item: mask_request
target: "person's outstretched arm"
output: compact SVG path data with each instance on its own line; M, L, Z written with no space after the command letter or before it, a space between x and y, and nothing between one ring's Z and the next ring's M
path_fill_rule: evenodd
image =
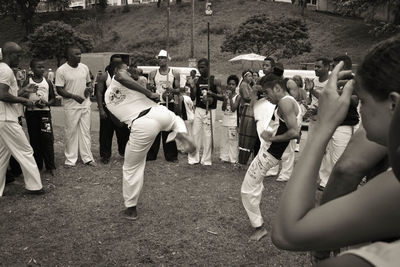
M279 248L290 250L325 250L385 238L400 236L400 230L398 226L400 222L400 210L398 206L400 199L400 184L395 178L392 172L386 172L380 175L363 187L355 192L334 200L315 208L315 194L319 169L326 146L336 128L346 115L353 89L353 81L347 83L341 96L336 91L339 72L343 65L342 61L333 70L327 86L323 91L320 98L320 108L318 112L317 129L318 134L314 135L313 140L308 139L300 159L295 168L282 196L279 209L273 226L272 241Z
M137 82L133 80L125 70L117 70L115 74L114 78L120 83L129 89L139 92L151 99L158 99L159 95L155 93L153 93L149 90L142 86Z

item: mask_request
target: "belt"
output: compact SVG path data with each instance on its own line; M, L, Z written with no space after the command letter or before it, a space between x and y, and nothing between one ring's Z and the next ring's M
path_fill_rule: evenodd
M131 125L132 127L133 122L141 117L142 117L149 113L151 109L152 108L148 108L148 109L141 111L137 117L132 120ZM129 129L131 128L130 126Z

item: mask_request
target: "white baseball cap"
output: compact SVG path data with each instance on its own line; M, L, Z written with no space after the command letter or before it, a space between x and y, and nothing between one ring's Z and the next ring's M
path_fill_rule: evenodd
M168 57L169 60L171 60L171 58L168 54L166 50L160 50L159 54L158 54L157 58L162 57Z

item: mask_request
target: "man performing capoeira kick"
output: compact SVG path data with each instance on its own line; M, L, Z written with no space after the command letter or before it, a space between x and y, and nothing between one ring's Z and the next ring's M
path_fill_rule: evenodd
M146 156L154 140L160 131L173 131L168 135L167 142L174 140L175 138L181 142L185 151L190 153L195 151L195 147L189 137L184 121L164 106L156 104L152 99L159 99L160 95L153 93L140 85L131 78L127 70L127 65L123 63L117 63L114 70L114 76L105 94L105 102L108 110L122 122L127 124L131 131L128 143L125 150L123 170L123 191L124 203L127 209L123 211L124 217L133 220L137 220L137 212L136 208L138 200L143 184Z
M278 164L283 154L291 139L297 138L299 133L299 127L301 123L301 112L299 104L293 97L289 95L285 80L270 78L273 76L265 76L261 79L260 83L263 88L267 92L267 96L271 103L277 105L277 107L267 129L262 132L261 136L265 141L261 147L259 152L250 165L244 178L241 189L242 202L250 220L251 225L255 228L255 232L251 235L250 240L258 241L268 233L263 224L263 220L260 209L260 204L263 188L263 179L266 175L269 169Z

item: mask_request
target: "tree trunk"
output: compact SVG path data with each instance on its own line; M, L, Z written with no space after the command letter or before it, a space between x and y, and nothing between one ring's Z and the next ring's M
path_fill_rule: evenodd
M160 8L161 4L161 0L158 0L157 3L157 7Z
M176 4L179 5L182 3L182 0L176 0Z

